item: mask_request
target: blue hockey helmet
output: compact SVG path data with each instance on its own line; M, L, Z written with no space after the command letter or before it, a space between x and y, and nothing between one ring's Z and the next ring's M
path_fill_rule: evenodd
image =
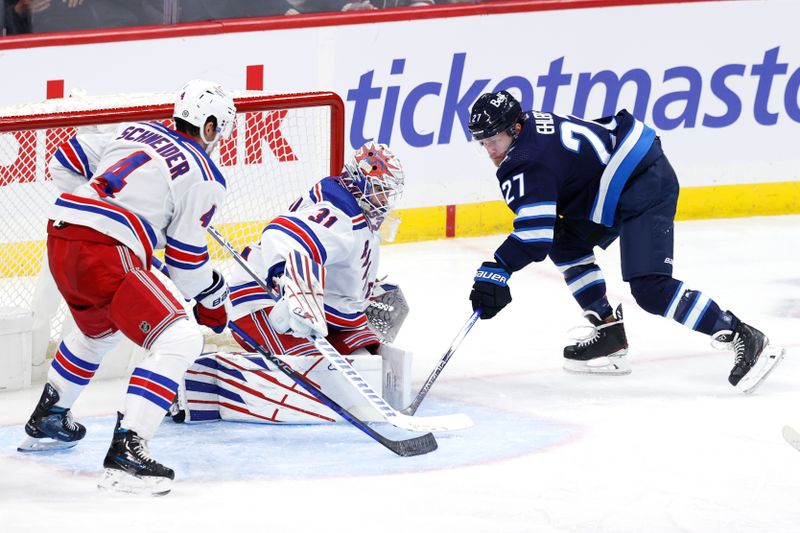
M495 93L486 93L480 96L472 107L468 127L475 140L482 140L493 136L501 132L506 131L513 135L513 128L520 118L522 110L519 102L507 91L502 90Z

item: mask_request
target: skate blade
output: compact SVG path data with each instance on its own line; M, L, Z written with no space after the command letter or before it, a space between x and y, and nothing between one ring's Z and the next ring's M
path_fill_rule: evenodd
M17 451L22 453L39 452L55 451L68 449L76 446L79 441L62 441L48 437L38 438L28 436L17 448Z
M754 365L750 370L739 382L736 386L737 389L746 394L750 394L754 392L784 357L785 349L781 347L768 345L763 351Z
M564 359L563 367L566 372L574 374L615 375L627 375L631 373L632 369L624 355L618 355L614 356L602 357L586 361L581 361L570 359Z
M168 478L147 476L142 477L136 476L120 470L106 468L102 477L98 483L98 489L120 493L160 496L168 494L171 490L172 480Z

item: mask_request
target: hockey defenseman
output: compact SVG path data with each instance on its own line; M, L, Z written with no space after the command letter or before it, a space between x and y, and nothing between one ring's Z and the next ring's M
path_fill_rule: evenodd
M269 295L239 266L230 277L232 311L230 319L270 353L293 356L320 355L309 336L324 336L342 355L376 353L382 339L368 326L367 308L377 293L396 293L400 288L376 283L380 249L380 228L403 191L404 173L400 162L387 145L369 142L356 151L345 164L341 175L324 178L291 205L287 211L271 220L264 228L259 242L246 247L242 254L251 268L274 292ZM210 359L207 355L192 366L191 374L218 375L225 379L213 380L213 386L203 387L200 393L223 390L231 380L239 380L248 387L231 386L222 399L240 412L251 407L242 399L243 391L256 386L239 377L242 369L229 353ZM234 332L234 337L243 348L251 352L255 349ZM186 380L189 403L194 395L190 374ZM255 422L265 417L256 414L245 418Z
M591 335L564 349L564 369L582 373L628 374L631 368L625 359L628 348L620 305L614 312L606 297L606 284L594 257L593 247L605 248L620 237L622 275L639 306L650 313L669 318L712 337L712 346L732 348L736 360L728 378L730 383L746 393L755 389L782 357L783 349L769 346L767 337L729 311L723 311L711 298L673 278L673 230L679 187L675 174L654 131L623 109L614 115L593 121L536 111L522 112L519 102L505 90L480 96L472 108L468 128L498 168L496 175L504 199L515 215L512 232L496 250L492 261L484 262L477 271L470 297L474 309L482 308L482 319L490 319L512 300L507 282L512 273L549 256L563 275L565 282L592 326Z
M205 229L225 196L226 180L208 155L220 140L231 134L235 117L234 101L218 84L197 80L188 82L177 94L174 110L175 131L155 122L121 124L115 131L78 134L59 147L49 169L62 192L55 202L48 224L47 254L52 275L78 327L60 342L40 400L24 429L29 437L19 448L23 452L75 446L85 435L85 427L72 419L70 409L96 371L103 356L124 336L151 352L133 372L104 463L105 472L98 486L113 490L162 494L169 492L174 472L151 457L147 448L176 393L179 381L192 361L202 352L203 338L199 328L187 318L184 308L149 269L153 252L163 247L171 278L184 296L197 300L193 311L198 322L221 332L227 323L228 289L226 282L208 263Z

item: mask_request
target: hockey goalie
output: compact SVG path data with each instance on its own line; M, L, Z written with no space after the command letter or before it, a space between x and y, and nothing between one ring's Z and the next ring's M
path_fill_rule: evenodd
M310 337L324 336L389 403L401 409L409 400L411 354L391 345L409 310L399 286L376 282L383 224L392 224L390 212L403 192L404 174L400 162L386 144L369 143L358 149L346 163L341 175L324 178L264 227L260 240L246 247L241 254L250 268L271 290L267 291L238 265L230 280L232 321L260 346L289 362L291 366L343 405L366 420L379 420L339 372L327 364ZM338 417L257 354L249 342L234 333L234 338L247 353L206 353L190 367L171 413L176 421L228 420L273 423L308 423L337 421Z

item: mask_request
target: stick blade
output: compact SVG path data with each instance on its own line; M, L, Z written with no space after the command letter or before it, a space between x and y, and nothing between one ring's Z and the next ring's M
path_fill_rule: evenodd
M412 431L427 432L436 432L455 431L469 428L474 425L470 417L465 414L460 413L448 415L422 417L418 416L409 416L398 413L399 414L389 419L390 423L398 427Z
M409 457L427 454L434 451L439 447L432 432L420 436L405 440L394 441L384 438L380 442L397 455L404 457Z

